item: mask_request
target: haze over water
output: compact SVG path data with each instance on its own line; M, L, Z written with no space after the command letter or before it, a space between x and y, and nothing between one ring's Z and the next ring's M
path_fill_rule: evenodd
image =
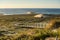
M38 13L47 14L60 14L60 9L54 8L49 9L51 8L6 8L4 9L0 9L0 14L25 14L26 12L30 12L30 11Z

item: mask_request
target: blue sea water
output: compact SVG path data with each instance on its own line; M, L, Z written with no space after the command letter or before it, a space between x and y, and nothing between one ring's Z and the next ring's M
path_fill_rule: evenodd
M24 14L24 13L32 11L33 12L45 14L60 14L60 8L4 8L0 9L0 14Z

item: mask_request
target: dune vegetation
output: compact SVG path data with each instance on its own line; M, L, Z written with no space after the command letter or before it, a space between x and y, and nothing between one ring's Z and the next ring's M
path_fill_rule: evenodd
M25 28L22 28L20 25L24 25L19 23L23 23L26 24L26 23L39 23L39 22L44 22L45 21L53 19L56 20L57 18L56 17L55 18L54 17L51 17L49 16L49 17L41 17L41 18L37 18L37 17L36 18L34 17L36 14L28 14L27 15L26 14L25 15L24 14L23 15L21 14L21 15L2 15L2 16L0 16L0 40L45 40L45 38L47 38L47 37L56 37L56 35L58 35L58 37L60 37L60 31L59 30L60 30L60 27L54 29L54 28L46 29L44 28L44 29L41 29L41 28L31 28L31 27L27 27L27 28L25 27ZM53 30L55 30L56 29L57 32L53 32ZM60 22L60 21L57 21ZM59 20L60 20L60 19ZM60 23L59 23L60 24ZM19 24L19 25L18 24ZM54 24L53 25L54 25ZM48 26L49 27L49 26Z

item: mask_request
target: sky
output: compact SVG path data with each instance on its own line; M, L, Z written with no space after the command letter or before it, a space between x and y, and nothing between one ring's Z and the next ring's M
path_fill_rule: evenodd
M0 0L0 8L60 8L60 0Z

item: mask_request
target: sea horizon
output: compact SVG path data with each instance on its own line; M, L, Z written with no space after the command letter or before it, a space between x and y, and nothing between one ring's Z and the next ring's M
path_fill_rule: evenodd
M0 14L24 14L28 12L32 12L31 11L36 13L49 14L60 14L60 8L0 8Z

